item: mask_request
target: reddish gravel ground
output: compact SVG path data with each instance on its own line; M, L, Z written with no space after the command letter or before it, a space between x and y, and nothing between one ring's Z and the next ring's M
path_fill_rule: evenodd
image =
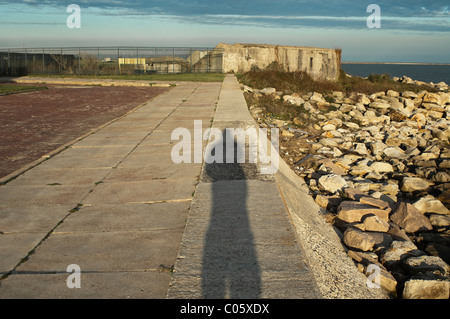
M45 86L49 89L37 91L0 96L0 178L5 176L24 166L38 159L48 153L97 127L122 115L143 103L168 90L170 88L148 87L99 87L32 84L31 86Z

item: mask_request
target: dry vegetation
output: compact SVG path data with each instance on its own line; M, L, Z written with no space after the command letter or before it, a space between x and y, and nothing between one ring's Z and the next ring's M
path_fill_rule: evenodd
M438 90L425 85L420 86L412 84L406 84L393 81L389 75L370 75L367 79L359 77L349 77L342 69L338 82L328 81L315 81L306 72L284 72L276 70L276 67L271 70L254 70L237 76L240 82L253 88L260 89L267 87L273 87L288 94L294 92L303 93L312 92L316 92L324 94L333 91L340 91L349 94L355 92L367 94L369 95L381 91L394 90L399 92L408 91L418 92L425 89L429 92L435 92Z

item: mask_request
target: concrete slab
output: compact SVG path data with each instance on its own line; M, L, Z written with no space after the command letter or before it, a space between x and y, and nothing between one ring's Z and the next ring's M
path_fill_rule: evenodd
M124 231L128 230L139 231L174 229L184 228L189 208L191 204L190 200L185 201L144 204L125 204L119 205L109 204L95 205L89 206L85 205L75 214L70 215L57 229L57 233L94 232L101 232Z
M38 273L28 272L11 275L7 278L1 281L0 294L0 299L40 299L44 298L57 299L164 299L168 284L170 280L170 271L156 271L142 271L104 272L86 271L82 272L80 279L80 289L76 288L69 289L67 286L67 280L71 273L64 272L55 273Z
M160 145L152 145L152 147L148 149L141 148L137 149L132 153L121 161L119 168L126 168L142 166L142 167L149 166L159 163L169 164L172 163L171 155L168 151L172 149L172 147L168 147L166 148L164 144ZM164 151L164 147L167 150L167 151Z
M55 185L53 186L64 185L66 186L71 185L88 185L92 186L96 183L103 180L110 171L112 169L108 168L57 168L53 169L51 168L36 170L30 170L26 172L19 178L8 183L9 186L48 186Z
M84 199L84 203L89 204L115 204L138 203L142 203L159 201L182 200L191 199L194 193L195 187L198 181L195 177L184 180L172 179L135 181L125 182L118 182L102 183L98 185L95 190Z
M199 176L199 172L201 168L201 164L180 164L175 166L170 163L161 162L160 164L156 163L145 163L139 166L136 162L136 166L119 167L113 170L103 181L104 183L115 182L140 181L151 180L177 179L182 180L189 178L195 178Z
M113 146L122 147L130 145L134 145L138 144L141 140L145 138L146 135L142 134L143 135L133 135L117 136L119 135L112 136L104 134L99 134L95 133L82 140L75 145L76 147L91 146L101 146L104 148L108 146Z
M98 157L87 157L81 152L73 156L58 156L54 157L51 161L45 161L39 165L39 169L78 169L95 168L99 169L106 168L112 169L111 168L116 166L126 154L122 156ZM131 152L131 146L130 149Z
M34 249L41 241L47 234L43 232L29 232L25 233L18 233L4 234L0 235L0 254L3 258L0 258L0 278L6 275L16 267L20 263L23 258L27 257L28 253ZM3 280L0 280L0 283L3 284ZM0 289L1 291L1 284Z
M96 232L55 233L50 236L36 248L35 252L27 261L19 266L17 272L65 272L68 265L75 264L79 265L82 271L98 271L102 272L158 270L161 264L168 268L174 264L183 232L183 228L163 230L135 231L130 230L105 232L100 231Z
M36 205L43 206L62 205L67 206L71 206L73 207L79 203L81 203L89 192L91 188L84 185L72 185L68 186L64 185L29 186L28 186L10 186L8 185L0 187L0 204L13 207L36 206Z
M15 207L3 205L0 205L0 231L4 234L13 234L20 233L24 234L29 233L46 233L53 228L68 215L70 210L74 208L74 206L63 205L47 206L23 206Z

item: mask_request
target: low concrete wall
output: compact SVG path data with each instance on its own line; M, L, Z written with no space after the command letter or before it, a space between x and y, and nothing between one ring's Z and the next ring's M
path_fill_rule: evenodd
M222 43L216 47L223 49L223 70L227 73L231 72L240 73L248 72L253 68L265 69L275 61L287 72L300 71L304 71L311 75L314 79L321 79L334 81L338 79L340 67L340 51L335 49L328 49L308 47L285 46L256 44L235 44L231 45Z

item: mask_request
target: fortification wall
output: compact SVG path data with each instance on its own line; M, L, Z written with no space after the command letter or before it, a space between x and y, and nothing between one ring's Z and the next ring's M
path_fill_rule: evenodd
M338 79L340 67L340 51L333 49L328 49L308 47L284 46L256 44L230 44L221 43L216 47L223 49L223 71L227 73L229 72L242 73L247 72L256 67L260 69L265 69L275 61L287 72L300 71L304 71L311 75L314 79L322 79L334 81Z

